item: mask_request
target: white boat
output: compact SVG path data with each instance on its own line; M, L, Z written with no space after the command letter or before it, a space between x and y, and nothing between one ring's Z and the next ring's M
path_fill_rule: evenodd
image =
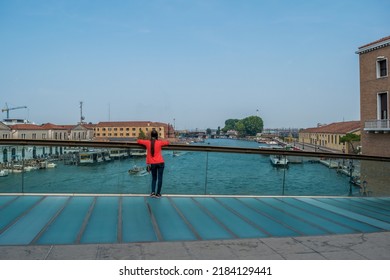
M8 170L0 170L0 177L3 177L8 176L9 173Z
M81 152L79 155L79 164L83 165L84 164L90 164L94 163L94 153L92 152Z
M145 167L139 167L135 165L134 164L133 168L129 169L128 172L129 174L134 175L144 175L148 173Z
M285 156L279 155L271 155L270 158L271 164L274 166L279 167L283 167L287 166L289 161L288 160Z
M48 162L46 166L48 167L46 168L54 168L58 165L57 164L52 162Z
M130 152L130 156L135 157L141 157L146 156L146 150L144 149L131 149Z
M111 159L122 159L128 157L128 154L126 149L110 149L109 154Z

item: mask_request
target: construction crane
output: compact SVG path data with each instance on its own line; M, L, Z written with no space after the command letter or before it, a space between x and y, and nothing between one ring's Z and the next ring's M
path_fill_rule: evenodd
M6 102L6 107L2 109L2 112L7 112L7 119L9 119L9 111L12 110L27 108L27 106L21 106L10 108L8 106Z

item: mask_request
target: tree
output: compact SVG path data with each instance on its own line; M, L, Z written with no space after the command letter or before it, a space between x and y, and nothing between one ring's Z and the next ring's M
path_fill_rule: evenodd
M216 135L219 136L221 131L220 126L218 126L218 128L216 132Z
M207 128L206 130L206 134L209 135L211 135L212 132L210 128Z
M244 123L242 122L244 121L240 121L236 122L234 129L235 130L238 132L238 136L240 137L244 137L246 132Z
M361 138L360 135L359 135L352 133L347 133L346 135L341 137L340 140L341 143L347 143L351 148L353 153L355 154L359 153L358 152L354 145L354 142L360 142Z
M229 130L236 130L238 133L240 137L250 136L254 136L258 133L262 132L263 128L263 121L260 117L256 116L250 116L241 120L235 119L229 119L225 121L225 127L221 130L226 133Z
M239 119L229 119L225 121L225 127L221 130L224 131L225 133L230 130L234 130L235 128L236 123L240 121Z
M138 139L146 139L146 136L143 130L141 129L140 128Z
M244 125L245 129L245 134L248 136L254 136L258 133L262 132L263 128L263 122L261 118L257 116L251 116L244 118L242 121Z

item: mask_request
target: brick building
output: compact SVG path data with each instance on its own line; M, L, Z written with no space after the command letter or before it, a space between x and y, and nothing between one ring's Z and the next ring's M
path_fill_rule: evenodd
M369 155L386 156L390 157L390 119L389 115L390 101L390 86L389 71L390 45L390 36L381 39L358 48L357 54L359 54L360 74L360 96L361 118L361 124L363 129L362 136L362 154Z
M383 156L390 157L390 118L389 116L390 94L389 63L390 53L390 36L388 36L358 48L360 71L360 99L361 115L362 133L361 137L362 143L362 153L366 155ZM366 161L361 161L361 180L371 194L375 196L390 194L390 163L386 162Z

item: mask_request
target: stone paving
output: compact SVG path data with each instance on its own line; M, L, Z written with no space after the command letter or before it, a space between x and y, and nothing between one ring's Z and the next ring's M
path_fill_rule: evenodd
M279 238L246 239L230 240L200 241L172 242L158 242L107 244L65 245L54 245L0 246L0 259L5 260L153 260L157 259L166 260L271 260L390 260L390 232L386 232L358 234L314 236Z

